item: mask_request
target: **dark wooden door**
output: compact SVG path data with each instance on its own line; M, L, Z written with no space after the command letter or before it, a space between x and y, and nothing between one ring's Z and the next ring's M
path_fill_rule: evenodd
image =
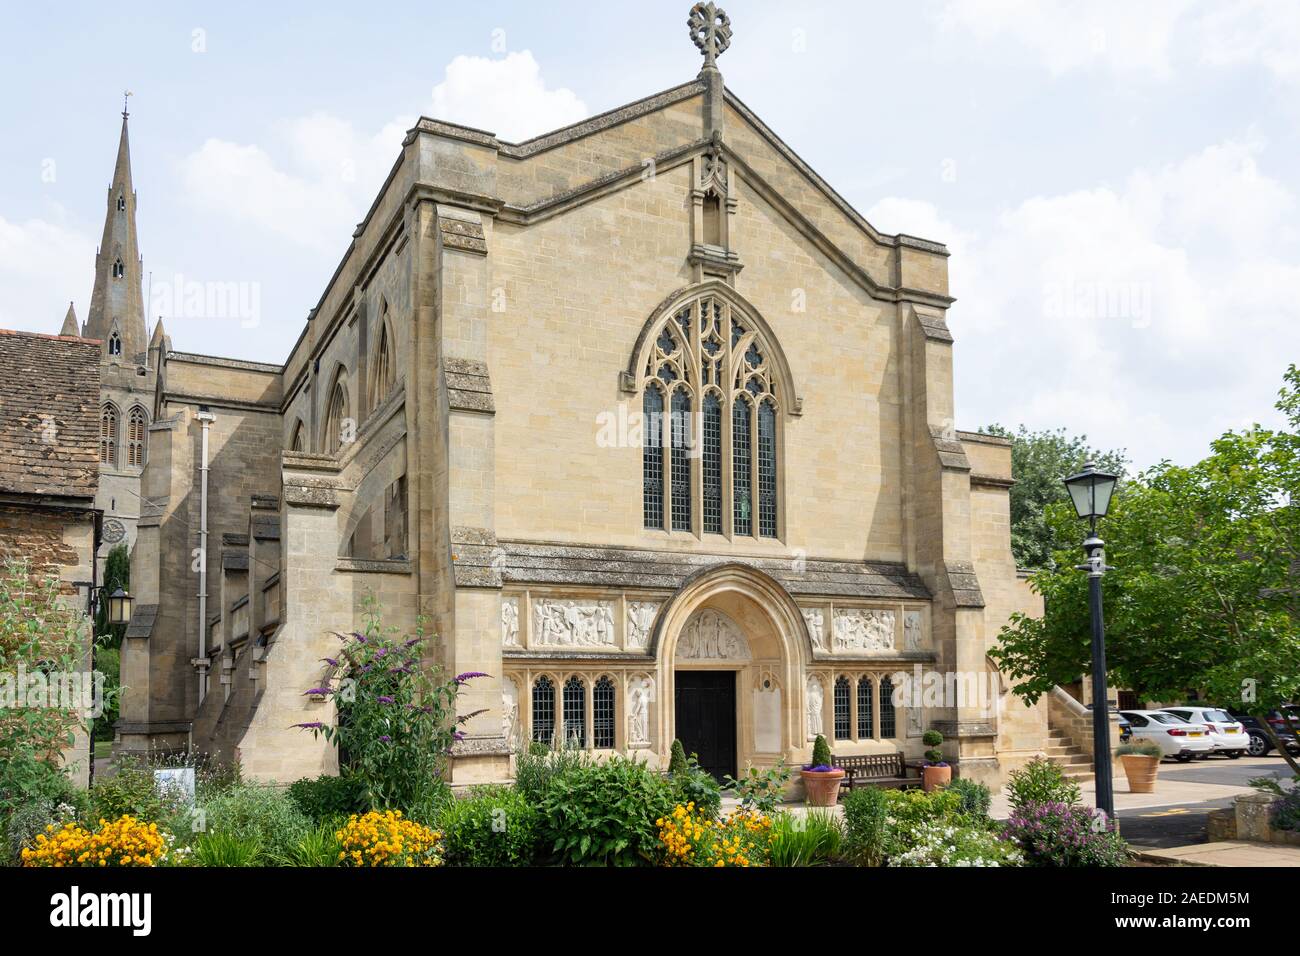
M701 767L720 781L725 774L736 775L736 674L729 671L676 671L675 676L675 701L676 733L688 755L696 753Z

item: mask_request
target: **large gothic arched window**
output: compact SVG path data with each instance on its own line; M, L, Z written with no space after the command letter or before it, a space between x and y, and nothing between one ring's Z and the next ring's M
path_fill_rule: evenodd
M645 528L742 537L776 538L781 535L779 473L782 418L780 401L789 403L788 382L779 372L775 346L748 312L721 294L705 293L674 307L649 333L640 357L639 376L645 432L643 444L643 516Z

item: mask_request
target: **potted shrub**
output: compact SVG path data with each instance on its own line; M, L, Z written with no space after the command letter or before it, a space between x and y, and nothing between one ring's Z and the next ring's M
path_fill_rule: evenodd
M931 728L922 735L922 742L929 748L925 752L926 763L923 765L922 774L923 789L927 792L946 786L951 782L952 774L951 766L943 758L943 753L940 748L943 742L943 734Z
M805 786L808 803L813 806L829 807L837 804L840 785L846 771L831 765L831 755L828 743L823 735L817 735L814 745L811 764L800 771Z
M1115 751L1122 764L1132 793L1154 793L1159 763L1163 756L1160 747L1152 741L1140 741L1123 744Z

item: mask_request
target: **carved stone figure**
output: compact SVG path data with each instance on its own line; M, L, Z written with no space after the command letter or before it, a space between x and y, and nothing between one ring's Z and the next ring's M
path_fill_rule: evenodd
M827 651L823 610L819 608L801 608L814 649L820 651Z
M836 608L834 612L834 642L836 651L857 652L894 649L895 613L891 610L879 610L851 608L847 609Z
M817 677L809 676L807 684L807 735L810 740L823 732L823 712L824 692L821 681Z
M684 627L677 646L676 654L679 659L700 660L749 660L751 656L748 643L742 631L730 618L718 611L707 609L696 613Z
M652 627L660 605L655 602L644 602L630 601L627 606L627 615L625 645L628 650L644 650L648 649Z
M904 618L904 647L906 651L922 651L922 616L920 611L911 610L906 612Z
M518 743L518 692L514 680L508 678L503 681L502 688L502 733L508 745L512 750L516 748Z
M517 598L509 598L502 601L501 619L502 629L502 647L519 647L519 607Z
M645 746L649 744L649 724L648 713L653 684L649 678L644 678L630 686L628 697L628 734L629 746Z
M533 643L543 645L566 646L612 646L614 642L613 611L611 602L546 599L538 599L533 606L534 612Z

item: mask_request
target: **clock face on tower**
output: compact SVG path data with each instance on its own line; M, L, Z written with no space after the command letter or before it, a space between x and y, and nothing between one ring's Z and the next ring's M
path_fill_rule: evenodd
M102 532L102 540L110 544L115 544L123 540L126 534L126 529L122 522L116 519L109 518L104 522Z

